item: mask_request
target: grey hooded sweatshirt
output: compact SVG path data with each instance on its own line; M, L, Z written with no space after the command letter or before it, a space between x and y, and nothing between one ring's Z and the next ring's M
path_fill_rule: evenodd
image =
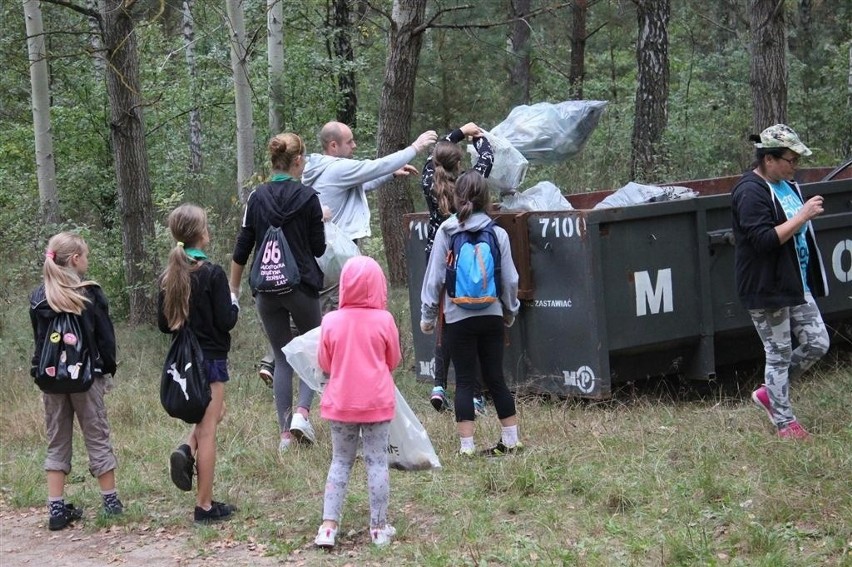
M352 240L370 236L370 212L365 193L376 189L392 177L393 172L410 162L416 155L415 149L411 146L402 150L377 159L369 160L358 160L313 153L309 157L302 178L302 183L314 189L319 195L321 203L332 210L332 221Z

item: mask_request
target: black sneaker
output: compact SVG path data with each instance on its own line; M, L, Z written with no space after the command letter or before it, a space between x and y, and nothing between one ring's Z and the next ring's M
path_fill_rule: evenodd
M49 530L54 531L60 530L64 528L74 521L82 518L82 509L75 508L74 504L66 504L62 501L49 504Z
M190 491L192 488L192 479L195 460L192 456L190 447L185 444L181 444L176 450L172 452L170 459L170 474L172 482L182 491Z
M205 510L198 506L195 507L194 514L194 520L196 523L205 524L229 520L236 510L236 507L224 503L213 501L210 510Z
M274 362L271 362L265 359L264 359L257 365L258 371L258 375L262 381L266 384L267 387L272 388L273 386Z
M123 504L115 493L103 496L103 510L105 515L110 516L117 516L123 514L124 509Z
M507 446L500 440L496 445L488 449L481 451L480 455L496 457L503 456L520 452L525 448L520 441L513 446L509 447Z

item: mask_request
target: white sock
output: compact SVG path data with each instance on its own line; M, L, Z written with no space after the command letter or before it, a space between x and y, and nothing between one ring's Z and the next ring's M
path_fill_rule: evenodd
M504 445L508 447L512 447L518 444L518 434L517 425L513 425L515 426L502 427L502 432L501 439Z
M474 437L460 437L460 446L461 450L475 450Z

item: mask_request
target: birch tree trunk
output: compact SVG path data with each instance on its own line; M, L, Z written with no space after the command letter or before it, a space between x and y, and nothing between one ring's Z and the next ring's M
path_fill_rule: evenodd
M409 145L415 82L422 43L422 25L424 21L426 0L394 0L392 11L388 53L381 96L377 137L377 149L380 156L400 150ZM402 285L406 282L405 245L407 230L402 216L413 211L413 202L408 190L406 178L391 180L378 190L378 200L382 236L389 269L389 280L391 285Z
M283 0L267 0L267 42L268 80L269 84L268 93L268 118L269 138L282 132L284 128L283 109L285 104L283 86L284 66L285 62L283 20Z
M524 19L515 19L520 16L530 13L531 0L510 0L510 18L514 20L511 25L508 47L512 58L509 71L509 76L512 98L509 102L513 105L528 104L530 100L530 53L529 49L530 23Z
M40 0L24 0L23 4L26 26L32 97L32 109L38 184L41 221L45 224L53 224L59 221L59 207L57 193L50 112L49 75Z
M192 107L189 113L189 149L190 155L189 172L194 173L200 173L203 169L202 136L202 127L199 109L197 105L198 101L197 70L194 47L195 43L194 26L194 20L192 14L193 0L184 0L182 8L182 25L185 55L190 81L190 101Z
M153 210L143 115L136 36L133 17L123 0L101 0L101 16L104 33L103 39L106 52L107 70L106 74L107 92L110 110L110 128L117 182L120 219L122 230L122 249L126 283L129 294L129 321L134 324L153 322L155 314L153 283L159 270L157 261L150 248L154 234Z
M237 160L237 192L241 202L245 203L250 191L246 185L252 175L254 166L254 139L251 94L248 76L248 71L244 15L241 0L226 0L231 49L231 63L234 80L236 116Z
M670 14L669 0L635 0L637 10L638 30L636 54L638 67L637 88L635 98L635 112L632 139L631 164L631 179L636 180L653 181L657 168L663 165L665 157L662 145L662 137L667 124L667 103L669 83L668 46L667 26Z
M750 84L754 109L753 132L759 132L775 123L787 123L787 97L786 38L783 0L751 0L749 12L751 40Z

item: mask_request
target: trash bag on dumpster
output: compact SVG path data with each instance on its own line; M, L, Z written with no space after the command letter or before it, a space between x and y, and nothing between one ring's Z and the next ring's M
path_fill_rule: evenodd
M525 190L503 195L500 205L501 212L545 211L568 210L574 209L570 203L562 194L559 188L550 181L542 181Z
M492 148L494 159L493 165L489 176L486 180L491 189L502 194L510 192L518 188L523 182L529 165L527 159L505 139L484 130L483 134L488 141ZM471 167L475 164L478 158L478 154L472 145L468 145L468 151L471 157Z
M630 182L605 198L593 207L595 209L630 206L634 205L698 197L698 193L686 187L678 186L660 186L646 185Z
M531 163L557 163L572 157L581 151L593 131L596 127L607 103L606 101L571 100L553 104L544 102L528 105L516 106L505 119L491 130L492 133L505 139Z

